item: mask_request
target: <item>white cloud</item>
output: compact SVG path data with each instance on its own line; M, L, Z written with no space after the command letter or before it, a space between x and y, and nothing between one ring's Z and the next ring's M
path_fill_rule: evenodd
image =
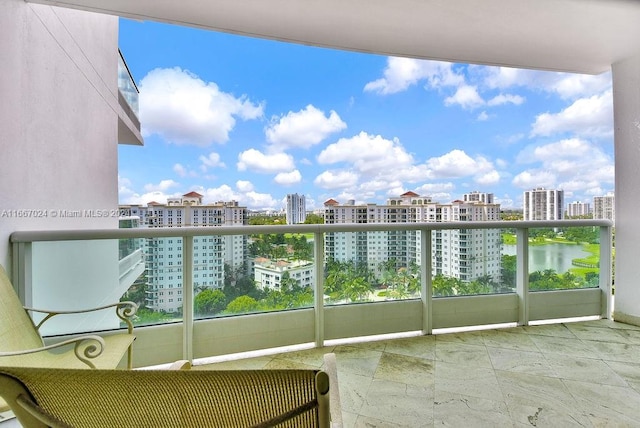
M402 188L402 181L395 179L390 179L390 177L385 177L381 173L379 176L373 179L364 181L360 184L358 188L359 194L364 193L375 193L379 191L386 190L389 194L389 189Z
M500 67L477 66L476 71L484 76L484 85L490 88L504 89L515 86L521 86L543 91L555 93L565 99L573 99L607 91L611 89L611 73L605 73L598 75L586 75L557 72L551 72Z
M201 165L200 167L204 173L210 168L215 168L217 167L224 168L226 165L222 162L219 153L212 152L207 156L201 155L199 158Z
M453 68L453 64L446 62L419 60L406 58L392 57L387 58L387 65L384 71L384 77L368 83L364 87L364 92L375 92L381 94L391 94L403 91L422 80L426 80L428 85L433 88L438 88L446 86L457 86L464 83L464 76L455 72Z
M237 167L239 171L249 170L254 172L263 173L274 173L290 171L294 169L294 163L293 159L290 155L283 153L265 154L255 149L250 149L239 153Z
M345 129L347 125L339 116L336 112L332 110L327 118L323 112L312 105L308 105L305 109L298 112L290 112L286 115L279 118L274 118L269 126L265 131L267 140L279 149L278 151L296 147L306 149L321 142L331 134Z
M128 178L118 175L118 193L120 200L121 200L134 194L134 192L131 188L132 184L130 180Z
M202 194L204 203L214 203L218 201L233 201L231 200L240 201L241 199L242 193L237 192L232 189L229 185L224 184L216 188L205 188L207 189L201 187L195 191Z
M494 106L506 104L520 105L525 102L525 98L519 95L505 94L499 94L486 103L490 106Z
M172 169L178 176L183 177L197 177L198 173L195 171L190 169L179 163L175 163Z
M245 120L260 118L263 113L263 106L249 101L246 96L236 97L231 94L223 92L214 82L205 82L194 74L180 68L158 68L149 72L140 82L140 117L143 128L143 137L156 134L171 143L178 144L190 144L200 146L207 146L213 143L225 143L229 138L229 134L236 124L236 117Z
M245 189L242 191L235 191L229 186L225 184L215 188L199 189L198 192L204 195L204 203L213 203L217 201L228 201L235 200L241 205L247 206L248 209L260 210L267 209L278 209L281 204L269 194L256 192L252 189L247 191L250 187L244 182L240 187Z
M260 193L253 191L252 192L248 192L240 197L240 203L244 204L250 209L262 210L269 209L280 209L281 205L278 200L274 199L272 195L265 193Z
M505 209L514 208L522 208L522 205L516 205L514 200L507 194L506 193L503 197L498 197L497 195L494 199L495 202L500 204L502 209L503 208L507 208Z
M178 175L181 177L185 177L187 175L187 171L185 167L179 163L176 163L173 167L173 171Z
M589 180L574 179L562 182L557 186L562 189L566 192L569 191L574 192L578 191L581 192L585 189L599 188L600 183L596 180Z
M445 182L441 183L428 183L421 186L415 189L415 192L421 195L426 196L431 196L434 194L445 192L449 192L455 189L455 185L451 182Z
M404 148L397 139L391 140L386 139L379 135L371 135L363 131L359 134L350 138L342 138L335 143L328 146L318 155L318 162L321 164L331 164L343 162L349 163L358 171L365 173L376 173L380 171L388 171L389 169L400 170L411 165L414 161L412 156L406 152Z
M445 98L444 102L446 106L448 106L456 104L461 106L462 108L472 110L485 104L485 102L479 94L476 87L467 85L460 85L457 89L454 95L449 97Z
M436 192L430 195L429 194L434 202L446 203L451 201L452 197L450 193L446 192Z
M533 154L535 159L548 162L564 158L580 158L589 154L593 146L589 143L587 141L576 138L562 140L554 143L534 147Z
M314 181L314 184L325 189L345 189L356 185L358 181L358 175L349 171L325 171L318 175Z
M587 195L592 195L595 189L612 186L614 182L614 168L613 159L597 145L589 141L576 138L571 138L540 146L531 145L522 150L516 158L519 163L534 164L533 168L524 171L514 177L513 184L523 188L532 188L541 186L561 189L572 192L574 196ZM564 196L569 198L568 193Z
M509 164L506 160L498 158L494 161L497 167L502 169L506 168Z
M561 97L567 99L586 96L591 94L605 92L610 90L612 82L610 73L605 73L598 75L564 74L557 81L553 88Z
M474 179L475 182L481 185L487 185L485 186L496 184L500 181L500 175L497 171L493 170L486 173L475 176Z
M473 159L463 151L457 148L442 156L431 158L426 162L427 167L431 170L431 174L435 177L447 177L456 178L463 177L475 174L482 174L492 170L492 165L487 160L481 157Z
M297 169L290 172L281 172L275 176L274 181L278 184L287 186L299 183L303 179L301 174Z
M151 202L155 202L163 204L166 204L168 197L179 197L181 193L176 193L168 194L164 192L160 191L152 191L142 194L134 193L120 200L122 204L129 205L146 205ZM122 194L120 197L122 198Z
M146 184L144 187L145 191L150 192L154 192L156 191L163 192L171 188L179 186L179 183L175 182L174 180L168 179L166 180L162 180L157 184Z
M477 120L480 121L485 121L489 119L489 115L485 112L487 111L483 111L477 116Z
M503 136L499 135L495 137L496 141L500 144L505 146L509 146L519 142L525 138L525 134L521 133L516 134L507 136Z
M571 105L559 113L555 114L545 113L538 115L532 127L531 136L548 136L568 132L579 136L601 138L613 136L613 107L612 92L608 91L599 95L594 95L588 98L582 98L577 100Z
M236 187L239 191L244 193L249 192L254 190L254 185L250 181L242 180L238 180L236 183Z
M528 171L524 171L515 176L512 182L516 186L523 189L531 189L539 187L546 187L551 188L555 187L556 179L556 175L548 171L538 170L530 170Z

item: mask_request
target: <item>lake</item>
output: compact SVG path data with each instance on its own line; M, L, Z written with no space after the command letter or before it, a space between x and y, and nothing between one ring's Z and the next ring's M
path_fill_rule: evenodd
M591 254L583 250L581 245L572 245L551 243L543 245L529 246L529 272L539 271L543 271L547 269L553 269L559 273L563 273L573 267L571 263L573 259L587 257ZM516 245L502 245L502 255L516 255Z

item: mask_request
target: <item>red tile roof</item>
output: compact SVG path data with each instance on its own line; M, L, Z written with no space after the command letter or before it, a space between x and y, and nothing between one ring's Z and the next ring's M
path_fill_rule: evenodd
M420 196L414 192L410 191L408 191L401 195L401 196L406 197L406 196L415 197Z
M201 198L204 196L194 191L188 193L183 195L185 197L197 197Z
M333 199L328 199L330 200L325 201L324 205L339 205L339 202Z

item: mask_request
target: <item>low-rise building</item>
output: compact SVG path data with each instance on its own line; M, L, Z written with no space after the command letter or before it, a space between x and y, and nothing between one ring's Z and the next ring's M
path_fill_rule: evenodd
M313 286L315 279L313 261L303 260L286 261L284 260L273 260L261 257L254 260L254 279L257 287L263 289L283 290L283 278L289 278L295 282L296 286L304 288ZM294 283L288 284L284 283L284 288L290 287Z

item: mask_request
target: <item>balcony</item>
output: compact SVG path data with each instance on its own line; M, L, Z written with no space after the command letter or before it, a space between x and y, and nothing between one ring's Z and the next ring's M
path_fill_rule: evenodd
M314 365L322 353L331 350L337 352L345 417L360 421L380 419L380 413L415 426L416 421L458 420L461 416L499 421L555 418L565 410L569 416L584 411L571 404L585 387L571 370L575 370L621 395L630 387L610 374L614 362L620 362L619 377L634 375L623 372L632 348L640 350L640 330L605 320L583 324L570 324L559 321L575 317L611 318L611 223L606 220L574 220L559 222L464 222L467 229L516 230L516 272L511 284L484 294L480 290L450 295L441 290L434 274L442 272L433 260L431 233L460 230L461 223L362 225L311 225L234 227L216 228L206 227L14 232L11 237L14 260L13 281L24 300L45 296L48 301L61 294L56 287L70 283L79 291L92 285L85 274L74 278L77 268L97 255L104 263L105 248L117 252L119 241L181 238L180 257L170 269L179 269L181 287L171 289L183 304L181 311L168 311L164 319L138 324L133 363L138 367L162 364L182 358L194 360L197 368L213 360L228 359L240 353L270 353L283 347L295 347L293 352L237 362L251 366ZM202 237L234 236L250 234L313 233L313 296L310 302L291 309L208 316L194 315L195 285L201 281L201 266L194 266L195 241ZM323 248L325 234L338 235L368 231L409 231L420 234L419 288L415 293L363 302L328 299L329 278L324 276L326 265ZM600 267L595 287L536 292L529 287L529 234L541 227L587 227L599 228ZM50 335L65 335L83 331L103 331L118 328L112 321L100 319L53 326ZM68 276L45 284L38 280L51 265L61 265ZM169 290L152 287L143 296L151 309L162 307L160 292ZM115 292L102 287L89 292L104 300ZM476 332L444 334L456 328L472 328ZM543 412L529 405L539 399L544 401ZM585 392L580 404L588 403L593 394ZM519 402L525 394L533 394L534 401ZM415 403L426 398L429 405L423 408ZM478 331L496 325L507 329ZM550 321L558 323L550 326L532 326ZM388 335L399 335L405 338L390 340ZM546 399L560 394L562 401ZM81 254L86 260L68 254ZM375 413L378 407L389 411ZM573 359L562 360L568 353Z
M118 103L122 110L119 114L118 129L118 140L120 144L141 145L143 140L140 134L141 126L139 118L139 91L131 74L122 53L118 49Z

